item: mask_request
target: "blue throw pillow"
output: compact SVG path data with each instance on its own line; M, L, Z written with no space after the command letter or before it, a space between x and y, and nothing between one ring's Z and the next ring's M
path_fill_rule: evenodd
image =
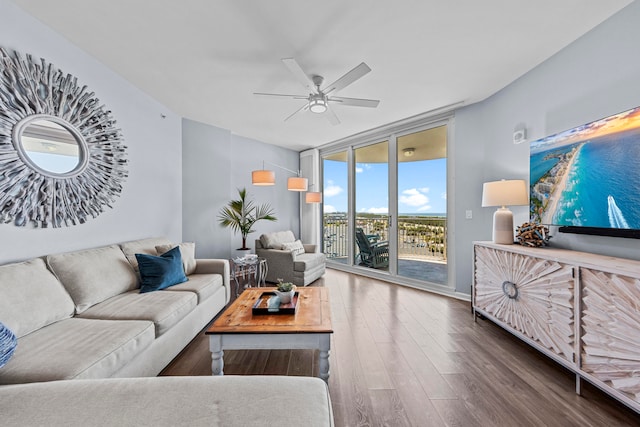
M181 254L178 246L159 256L143 254L134 254L138 262L141 279L141 284L140 293L150 292L166 288L184 282L188 280L184 273Z
M3 324L0 321L0 368L4 366L9 360L13 354L17 345L17 339L14 333Z

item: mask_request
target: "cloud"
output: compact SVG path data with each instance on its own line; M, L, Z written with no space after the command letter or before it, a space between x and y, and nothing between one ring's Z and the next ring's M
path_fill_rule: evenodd
M423 212L430 211L432 208L433 207L429 205L425 205L417 209L418 212Z
M425 189L414 189L408 189L403 191L399 197L399 202L406 205L413 207L423 207L429 203L429 198L420 191Z
M430 191L429 187L423 187L417 190L420 192L423 193L428 193Z
M337 210L334 206L325 204L323 207L324 214L325 213L336 213L337 211Z
M326 186L323 191L325 197L332 197L337 195L343 192L343 190L340 186L336 185L331 185L332 183L329 182L330 185Z
M363 172L363 168L359 167L356 167L355 172L357 173L361 173Z
M388 212L388 208L386 207L381 207L377 208L375 207L371 207L373 208L364 209L360 211L363 212L375 214L387 214Z
M445 200L447 199L447 194L448 193L444 192L441 194L441 198Z

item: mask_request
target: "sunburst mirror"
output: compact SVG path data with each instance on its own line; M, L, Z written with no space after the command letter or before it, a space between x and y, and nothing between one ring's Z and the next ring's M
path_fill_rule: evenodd
M25 59L18 53L0 48L0 221L18 226L57 227L81 224L103 212L105 206L110 206L122 190L122 183L127 176L126 165L126 151L121 132L111 114L85 86L79 86L76 78L57 69L43 59L37 61L27 54Z

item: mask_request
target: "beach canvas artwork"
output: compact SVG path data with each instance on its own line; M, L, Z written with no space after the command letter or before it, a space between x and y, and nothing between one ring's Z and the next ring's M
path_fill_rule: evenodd
M640 106L533 142L530 146L530 215L533 222L549 225L619 229L640 229Z

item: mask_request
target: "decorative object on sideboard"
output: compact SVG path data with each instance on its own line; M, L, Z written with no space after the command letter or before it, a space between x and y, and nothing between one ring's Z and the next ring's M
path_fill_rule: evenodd
M105 205L110 207L122 190L122 183L127 176L125 150L122 136L111 113L87 87L79 85L76 77L64 73L42 59L38 61L28 54L24 59L19 53L0 48L0 221L18 226L57 227L81 224L103 212Z
M516 228L516 239L519 244L524 246L535 247L547 246L549 240L552 236L549 235L549 228L543 225L531 222L527 222Z
M238 249L244 251L251 250L246 245L246 241L248 234L255 231L252 228L255 223L261 220L278 221L274 215L274 211L268 203L257 205L248 197L246 188L238 189L239 199L230 201L220 212L218 218L219 223L224 227L228 227L232 229L234 233L239 232L242 237L242 246Z
M524 180L504 180L483 183L482 207L499 207L493 215L493 242L500 244L513 244L514 240L513 223L513 217L512 213L506 206L519 206L528 204L527 188Z

